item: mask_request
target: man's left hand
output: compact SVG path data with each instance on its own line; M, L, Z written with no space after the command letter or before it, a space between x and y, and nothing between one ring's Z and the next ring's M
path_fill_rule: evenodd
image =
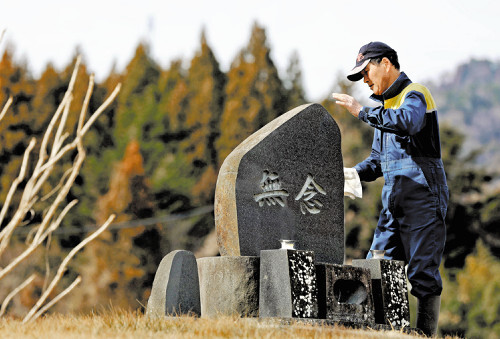
M359 113L363 106L355 99L351 96L346 94L332 93L332 98L336 100L335 103L344 107L354 116L357 118L359 114Z

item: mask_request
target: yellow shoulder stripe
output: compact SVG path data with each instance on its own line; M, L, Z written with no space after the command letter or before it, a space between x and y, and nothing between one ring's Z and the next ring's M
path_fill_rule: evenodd
M400 94L393 98L386 100L384 104L384 108L388 108L395 109L399 108L403 103L408 93L412 91L416 91L422 93L424 96L427 104L427 108L426 113L432 112L436 110L436 105L434 100L429 90L424 86L420 84L416 83L412 83L405 88Z

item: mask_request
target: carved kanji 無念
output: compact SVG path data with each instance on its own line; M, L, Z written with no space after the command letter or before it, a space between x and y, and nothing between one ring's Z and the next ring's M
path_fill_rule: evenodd
M278 204L283 207L285 206L285 202L284 197L287 197L289 194L286 190L282 189L278 174L274 172L270 173L270 172L264 169L263 176L261 183L261 187L264 193L254 194L254 200L262 207L265 203L269 206Z
M314 180L312 175L308 174L306 181L302 188L300 192L295 198L296 201L300 201L300 206L302 214L307 214L307 212L314 214L318 214L323 206L323 204L317 199L314 198L318 193L326 195L326 191L318 184Z

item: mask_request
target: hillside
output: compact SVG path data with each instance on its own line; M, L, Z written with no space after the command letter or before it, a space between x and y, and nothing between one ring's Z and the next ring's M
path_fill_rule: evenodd
M487 60L472 60L459 66L452 75L443 76L441 83L430 86L439 108L441 124L448 124L460 130L467 137L463 148L466 153L477 149L482 151L477 160L477 164L491 170L496 170L500 164L500 149L496 146L500 141L500 62L494 62Z

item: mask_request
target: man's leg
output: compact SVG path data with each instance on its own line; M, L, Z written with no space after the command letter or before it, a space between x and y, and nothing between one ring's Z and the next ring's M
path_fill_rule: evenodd
M440 197L437 193L437 186L432 183L430 188L421 172L412 168L404 170L404 175L400 176L394 187L395 193L393 214L400 225L400 233L408 263L407 275L412 287L411 293L418 298L417 327L427 335L432 336L436 334L440 307L440 296L442 289L442 282L439 269L444 249L446 233L444 218L440 210Z
M439 268L444 248L445 238L445 224L439 218L432 223L426 225L423 221L424 226L416 229L410 228L409 232L404 226L405 231L401 232L402 239L409 252L410 259L408 263L408 278L412 287L411 293L418 298L417 328L421 329L427 336L435 336L437 333L437 329L440 306L440 296L442 289L442 283Z
M388 185L384 185L382 192L382 203L383 207L380 213L378 222L370 249L373 250L386 250L385 259L406 261L406 258L403 249L404 248L401 242L401 238L399 232L399 225L397 221L389 210L389 198L392 191L392 187ZM367 260L372 257L370 251L367 256Z
M426 336L432 337L436 336L437 332L438 322L440 307L441 298L440 295L432 295L430 296L418 298L417 307L417 316L416 327L422 331Z

